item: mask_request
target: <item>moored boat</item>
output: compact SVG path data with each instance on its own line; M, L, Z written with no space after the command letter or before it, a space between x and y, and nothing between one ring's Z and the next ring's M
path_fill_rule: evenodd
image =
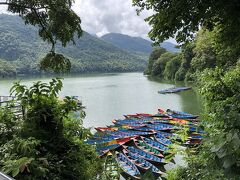
M123 154L119 152L116 152L116 159L118 163L119 166L126 175L129 176L134 179L140 179L140 173L135 164L131 161Z
M133 142L134 140L134 144L137 148L142 150L149 154L154 155L158 157L162 158L164 157L159 150L155 149L154 147L150 146L143 141L144 140L138 139L134 139Z
M102 146L98 146L96 149L96 150L100 157L104 155L110 151L110 150L114 150L119 148L122 146L118 144L110 144L112 145Z
M184 112L178 111L167 109L166 111L169 116L174 118L183 119L195 119L199 117L198 115L194 115Z
M149 138L141 137L145 143L154 148L162 152L166 152L168 149L165 145L159 142L153 140Z
M139 149L135 148L131 146L123 146L126 150L132 153L137 155L142 158L152 163L159 164L159 163L162 164L166 164L165 159L163 158L158 157L145 152L146 151L143 151Z
M155 137L156 141L166 146L168 146L172 144L173 144L172 141L167 138L166 139L163 135L162 137L161 134L156 134L155 136L154 134L154 139Z
M160 131L165 131L179 129L180 127L169 124L159 123L158 124L154 125L156 124L148 124L145 126L153 129L151 130Z
M161 171L155 166L151 163L145 160L139 156L133 153L128 151L125 149L123 149L123 153L137 166L140 170L145 171L149 170L151 168L152 171L156 178L160 176L165 173Z

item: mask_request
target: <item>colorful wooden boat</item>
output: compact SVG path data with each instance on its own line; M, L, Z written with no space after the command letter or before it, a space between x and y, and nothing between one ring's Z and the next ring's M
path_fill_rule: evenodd
M108 152L105 160L104 167L104 172L106 176L107 179L115 180L119 180L120 178L120 172L118 167L118 163L117 163L116 159L111 152Z
M151 163L147 161L135 154L130 152L125 149L123 149L123 153L137 166L140 170L145 171L149 170L151 167L151 169L154 174L156 178L160 176L165 173L161 171L155 166Z
M159 131L156 133L166 138L173 138L178 135L175 134L161 131Z
M199 134L190 134L188 138L188 139L193 140L199 140L203 139L203 136Z
M139 118L139 115L135 114L131 115L131 114L127 115L124 115L124 117L128 119L129 118Z
M118 163L119 166L126 175L129 176L134 179L140 179L140 173L139 171L133 162L128 159L124 154L117 152L116 155L116 159Z
M143 136L147 136L155 134L152 132L145 132L139 131L129 130L125 129L127 130L121 130L114 132L108 132L109 135L117 135L119 137L123 137L121 138L128 137L132 137Z
M152 163L159 164L159 163L162 164L166 164L165 160L164 159L150 154L145 152L146 151L143 151L139 149L135 148L131 146L123 146L126 150L132 153L137 155L142 158Z
M198 118L198 115L194 115L184 112L178 111L167 109L166 111L169 116L174 118L183 119L194 119Z
M96 150L100 157L101 156L102 156L109 152L110 150L114 150L119 148L122 146L118 144L111 144L113 145L101 146L97 146Z
M165 137L160 134L155 134L154 137L156 140L158 142L166 146L167 146L172 144L172 140L171 142L168 138Z
M145 127L137 127L132 130L138 131L151 132L155 133L156 131L149 127L143 126Z
M152 124L148 124L145 126L153 129L151 130L160 131L164 131L173 130L180 129L180 127L168 124L160 123L156 124L158 125Z
M149 138L141 137L144 142L150 146L162 152L164 152L168 150L168 148L163 144L159 142L153 140Z
M172 114L176 114L180 115L191 116L198 117L198 115L195 115L181 111L171 110L172 109L167 109L166 111L169 115L169 113Z
M187 141L183 144L189 146L194 146L198 145L202 143L202 140L200 139L191 139Z
M156 155L155 156L163 158L164 157L161 153L161 152L151 146L150 146L142 140L140 139L134 139L133 142L134 140L134 145L139 149L143 150L143 151L152 155Z
M111 131L117 131L118 129L118 127L99 127L95 128L95 129L100 132Z
M143 117L152 117L152 114L142 113L136 113L138 116Z
M141 119L135 120L131 119L117 120L113 120L112 122L117 125L131 125L140 126L140 125L148 123L152 121L154 119L150 118L147 118L149 119Z

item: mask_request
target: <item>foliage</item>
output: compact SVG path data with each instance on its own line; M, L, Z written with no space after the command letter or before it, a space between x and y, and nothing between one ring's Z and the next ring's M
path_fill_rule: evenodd
M182 60L181 65L175 75L175 80L182 81L184 80L187 73L191 66L191 62L193 57L194 57L193 48L194 50L195 44L193 43L187 43L187 45L186 43L182 49L182 54L181 52Z
M50 52L41 60L40 65L40 69L43 70L47 71L48 70L58 73L63 72L69 72L71 68L71 63L69 59L64 57L63 55L54 53L55 52Z
M163 73L164 79L171 80L175 79L175 75L179 68L181 64L181 55L177 55L179 56L175 56L174 58L167 62Z
M164 77L163 76L163 75L167 62L171 61L176 55L172 53L168 52L167 52L163 54L162 54L153 65L151 74L154 76Z
M148 65L146 70L145 71L146 74L150 74L152 73L153 65L162 54L166 53L166 50L162 48L157 48L153 50L149 57Z
M0 163L0 169L18 179L94 179L101 169L100 161L97 159L97 155L94 147L84 144L83 140L84 140L91 135L90 131L82 127L82 119L77 119L70 115L76 111L80 111L81 118L84 118L84 113L81 108L77 106L76 100L70 97L60 100L58 98L58 94L62 87L62 83L60 79L53 79L49 84L40 82L34 83L33 87L27 88L26 86L15 83L11 90L14 95L20 100L23 106L24 112L23 121L19 124L15 124L11 127L16 131L1 131L1 133L8 136L8 142L5 138L1 139L0 154L1 158ZM1 126L9 126L10 122L14 123L12 119L14 115L2 116L4 121Z
M152 9L154 14L146 19L149 23L152 28L149 34L150 38L154 41L158 43L170 37L174 37L176 35L177 42L184 42L194 37L194 33L198 31L200 27L205 27L211 31L216 24L222 26L221 31L222 39L226 40L226 42L231 43L231 40L237 37L239 41L239 23L240 20L235 17L239 17L240 13L240 3L237 1L216 0L212 1L203 0L205 1L188 1L182 0L178 1L166 0L133 0L133 5L138 6L139 8L138 12L145 9Z

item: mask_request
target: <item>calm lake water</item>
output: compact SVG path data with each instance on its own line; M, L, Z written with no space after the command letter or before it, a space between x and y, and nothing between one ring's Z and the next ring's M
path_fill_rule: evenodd
M196 114L200 114L201 110L201 101L197 94L192 90L187 91L176 94L166 94L168 95L158 94L158 90L176 86L176 84L168 82L161 82L150 79L141 73L116 73L112 74L101 74L81 75L69 77L65 77L63 81L64 86L60 96L71 95L80 96L86 109L86 113L87 115L84 121L84 126L89 127L104 126L112 124L112 120L116 118L118 119L123 117L122 114L147 113L156 113L158 108L168 109L168 108ZM0 95L9 95L9 90L15 80L7 79L9 80L0 80ZM21 83L30 86L32 83L40 80L46 82L52 78L41 78L21 78ZM186 85L181 83L180 82L179 86Z

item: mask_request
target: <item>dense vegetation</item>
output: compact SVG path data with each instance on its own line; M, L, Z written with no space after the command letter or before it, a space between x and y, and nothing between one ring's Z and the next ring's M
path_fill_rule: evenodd
M144 56L132 54L116 47L115 46L100 39L92 36L86 32L84 32L82 37L75 41L75 45L71 44L64 48L60 44L56 44L56 52L62 54L71 60L71 73L94 72L110 72L139 71L143 71L146 64L146 59ZM0 15L0 36L1 40L0 45L0 57L13 66L17 74L36 74L41 72L39 67L40 61L46 54L48 52L49 46L41 40L38 36L37 28L27 25L27 27L20 18L16 16L4 15Z
M100 158L98 159L94 147L87 145L83 142L87 137L91 135L88 129L83 128L82 121L84 114L82 108L77 105L77 101L69 96L62 100L58 99L58 94L62 87L62 82L58 79L53 79L49 84L38 82L29 88L18 83L14 85L11 91L23 105L23 119L19 118L7 108L0 108L0 170L11 175L17 179L96 179L97 175L100 174L101 166ZM72 113L81 113L78 117Z
M175 75L179 68L181 64L182 59L181 54L175 54L170 52L166 52L166 50L162 48L156 48L158 49L154 49L152 53L150 55L148 65L144 73L152 76L162 78L162 79L173 80L175 79Z
M149 34L152 39L158 42L177 34L177 38L178 42L183 42L183 50L180 56L181 64L175 75L175 79L180 80L194 80L199 86L200 91L205 101L205 115L202 124L207 134L202 145L192 151L187 151L186 159L189 166L176 168L169 174L168 179L189 179L193 180L206 179L239 179L240 174L239 170L240 166L240 137L239 133L240 129L239 123L240 107L240 66L239 61L240 51L239 38L240 40L239 25L240 2L236 1L227 1L223 0L217 1L186 1L182 0L178 1L164 1L134 0L134 5L140 6L140 10L147 9L154 9L154 15L146 19L153 27Z

